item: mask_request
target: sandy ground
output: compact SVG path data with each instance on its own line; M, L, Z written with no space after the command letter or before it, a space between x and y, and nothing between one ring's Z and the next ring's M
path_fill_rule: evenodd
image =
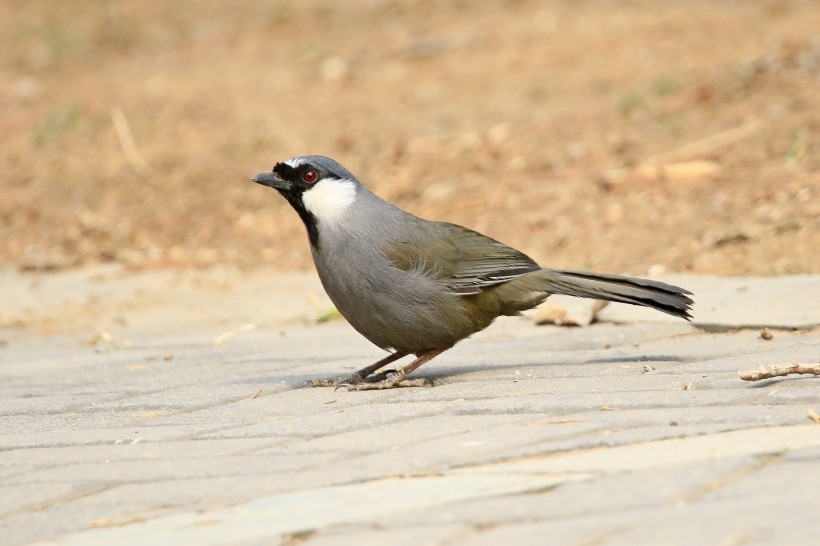
M306 240L297 216L271 191L248 182L248 177L287 157L316 152L337 158L382 196L421 216L467 224L525 251L545 265L617 272L675 271L740 275L820 272L820 172L818 87L820 83L820 4L814 1L637 2L497 1L476 3L451 1L157 2L3 2L0 6L0 188L0 262L11 268L44 271L117 261L138 269L224 264L292 269L310 266Z

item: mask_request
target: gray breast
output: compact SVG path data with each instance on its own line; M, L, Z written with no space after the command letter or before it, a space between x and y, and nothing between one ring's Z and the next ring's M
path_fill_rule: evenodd
M313 250L314 261L325 290L339 311L359 333L378 346L415 353L451 345L475 331L460 297L449 292L442 283L425 275L422 264L416 270L404 271L391 264L381 251L382 245L391 240L401 237L402 229L413 229L413 221L420 221L365 191L348 210L343 225L321 229L319 251Z

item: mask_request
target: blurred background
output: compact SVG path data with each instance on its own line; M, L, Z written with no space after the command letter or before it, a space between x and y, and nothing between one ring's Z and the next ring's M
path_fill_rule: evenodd
M248 178L291 156L316 153L335 157L381 196L418 215L467 225L521 249L546 266L641 274L651 271L770 275L820 271L820 4L815 0L574 1L466 0L101 1L4 0L0 5L0 265L21 270L49 271L115 261L134 267L198 267L219 264L297 269L311 266L306 236L297 216L274 191L251 183Z

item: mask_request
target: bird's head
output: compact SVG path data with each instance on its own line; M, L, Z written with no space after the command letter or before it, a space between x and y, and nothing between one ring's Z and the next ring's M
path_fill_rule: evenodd
M262 173L252 177L252 181L276 189L291 205L299 214L307 228L311 243L318 247L318 232L320 227L333 228L341 222L346 210L354 203L360 183L348 170L332 159L323 156L312 155L292 158L275 164L271 172Z

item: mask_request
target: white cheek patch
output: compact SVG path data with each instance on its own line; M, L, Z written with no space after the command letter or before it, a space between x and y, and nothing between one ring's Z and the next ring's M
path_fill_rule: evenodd
M351 180L330 178L321 180L308 190L303 193L302 198L305 209L314 215L317 221L329 226L336 224L341 218L346 210L354 201L356 197L356 184Z

